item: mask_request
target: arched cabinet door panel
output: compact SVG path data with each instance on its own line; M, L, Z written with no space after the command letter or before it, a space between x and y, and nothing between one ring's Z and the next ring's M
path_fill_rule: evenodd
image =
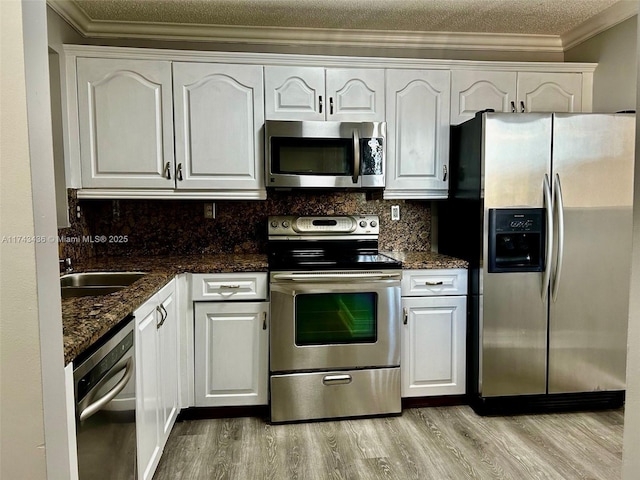
M249 190L264 189L262 126L264 122L263 103L263 82L262 67L250 65L232 65L176 62L173 66L174 83L176 157L176 189Z
M518 76L518 82L517 86L519 111L532 112L555 112L570 113L582 111L582 75L578 73L552 73L520 72Z
M265 75L265 118L272 120L325 120L325 99L324 68L320 67L299 67L268 66L264 67Z
M446 198L448 191L449 121L450 72L441 70L428 71L424 70L388 70L387 75L386 106L388 139L387 144L387 180L384 194L385 198Z
M326 69L326 93L329 103L326 119L339 121L376 122L385 121L384 82L384 69Z
M451 81L451 124L456 125L472 118L476 112L488 109L492 109L498 112L511 112L515 108L517 72L482 71L472 70L453 70Z
M173 110L171 80L171 61L153 61L91 58L77 58L77 66L81 169L83 188L102 187L124 188L131 187L173 188L173 180L165 173L173 168Z

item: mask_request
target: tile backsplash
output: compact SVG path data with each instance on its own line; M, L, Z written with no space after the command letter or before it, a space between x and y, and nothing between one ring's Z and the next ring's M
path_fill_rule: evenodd
M60 230L59 234L75 238L84 235L85 240L78 243L66 242L62 246L63 255L76 259L85 257L225 253L266 253L266 228L268 215L321 215L376 214L380 217L380 250L396 250L430 251L431 246L431 215L429 202L417 201L368 199L365 192L308 193L299 191L285 192L269 192L267 201L215 201L216 218L204 219L204 200L77 200L75 191L70 190L69 195L72 223L70 228ZM391 221L391 205L400 205L400 221ZM75 209L80 206L81 217L77 220Z

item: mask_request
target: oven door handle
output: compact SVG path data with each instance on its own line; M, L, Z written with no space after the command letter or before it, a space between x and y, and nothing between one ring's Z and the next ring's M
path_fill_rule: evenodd
M328 273L308 274L297 274L293 273L281 274L274 274L272 277L273 280L289 280L298 282L315 281L321 281L359 279L381 279L400 279L402 274L396 273L372 272L363 272L361 273L335 274Z

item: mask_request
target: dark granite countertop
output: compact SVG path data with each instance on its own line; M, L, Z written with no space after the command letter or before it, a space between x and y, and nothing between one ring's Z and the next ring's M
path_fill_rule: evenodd
M402 270L415 269L436 269L459 268L468 268L468 262L454 257L432 252L399 252L392 251L388 252L381 252L402 262Z
M94 271L143 271L149 273L128 287L118 292L106 295L70 298L62 299L62 316L65 365L69 363L95 343L112 328L142 305L166 284L178 273L214 273L267 271L267 255L251 254L218 254L207 255L148 257L111 257L96 259L78 263L74 267L74 273Z
M268 268L267 256L260 254L215 254L205 255L142 257L109 257L93 259L74 265L74 272L105 271L143 271L149 273L128 287L118 292L106 295L62 299L62 311L65 364L70 362L100 339L105 334L127 316L141 306L176 275L185 273L267 272ZM467 262L459 259L431 252L383 252L403 262L404 269L467 268Z

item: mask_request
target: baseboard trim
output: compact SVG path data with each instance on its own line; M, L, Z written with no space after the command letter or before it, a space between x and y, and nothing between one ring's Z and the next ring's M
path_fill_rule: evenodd
M402 398L402 409L410 408L433 407L446 406L469 405L469 398L465 395L449 395L445 396L415 397Z
M269 409L268 405L257 405L253 406L236 406L214 407L190 407L182 410L178 416L177 421L222 418L253 417L259 417L265 419L269 419Z

